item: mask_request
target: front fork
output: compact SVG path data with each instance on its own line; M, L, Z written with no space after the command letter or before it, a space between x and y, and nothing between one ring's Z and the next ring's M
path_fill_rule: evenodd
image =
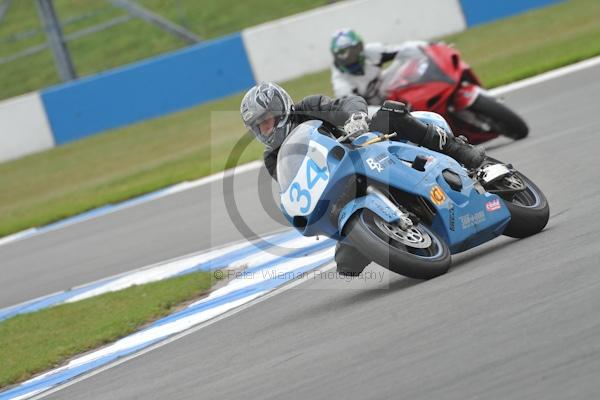
M414 223L409 214L395 204L383 193L378 189L372 186L368 186L366 190L366 195L352 200L343 207L338 218L338 226L339 232L343 232L344 227L354 213L361 209L366 208L377 214L384 220L389 223L396 223L404 230L408 229L414 225Z

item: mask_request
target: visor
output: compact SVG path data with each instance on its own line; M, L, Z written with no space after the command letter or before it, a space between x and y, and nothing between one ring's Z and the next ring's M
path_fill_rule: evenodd
M268 144L272 141L272 137L275 131L279 126L282 119L282 115L274 115L270 112L268 112L255 119L249 124L246 124L246 127L253 132L253 134L263 142ZM261 124L266 121L271 118L273 119L271 129L268 131L261 131ZM263 130L266 128L263 126Z

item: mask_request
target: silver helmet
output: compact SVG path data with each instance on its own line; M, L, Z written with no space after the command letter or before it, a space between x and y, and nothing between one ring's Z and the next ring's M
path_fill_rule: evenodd
M293 101L287 92L281 87L274 83L260 83L249 90L242 100L240 110L244 125L253 132L257 139L266 145L272 148L277 148L282 144L290 130L288 122L292 111Z

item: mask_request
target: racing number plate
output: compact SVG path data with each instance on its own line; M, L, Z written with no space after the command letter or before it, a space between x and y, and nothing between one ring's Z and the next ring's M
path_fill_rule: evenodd
M308 147L308 151L305 158L292 182L286 191L281 197L282 206L290 216L305 216L311 214L314 210L318 201L326 188L330 177L327 165L327 149L318 143L311 141Z

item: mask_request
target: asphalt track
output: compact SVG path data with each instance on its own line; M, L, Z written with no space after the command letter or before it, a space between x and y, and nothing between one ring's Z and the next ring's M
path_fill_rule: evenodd
M251 237L242 235L228 216L223 199L225 193L222 183L218 182L192 189L150 202L29 238L0 246L0 309L33 299L155 263ZM271 198L271 203L265 202L267 213L258 203L258 187L264 193L268 193L269 188L274 189L266 170L245 172L235 179L233 188L237 196L238 212L257 236L287 227Z
M490 155L511 162L544 189L551 206L551 221L543 233L524 240L501 238L457 257L450 273L424 283L385 273L379 266L369 266L370 279L349 282L327 278L322 275L166 345L54 393L48 398L73 399L297 398L524 399L600 399L600 261L600 233L596 225L600 212L599 108L596 96L600 91L600 68L595 67L507 94L507 102L521 112L533 128L531 137L519 143L493 142ZM218 199L219 190L206 193L199 189L136 208L0 248L3 278L19 276L28 282L20 287L36 284L22 299L64 288L65 282L81 281L195 250L203 243L216 244L239 237L215 206L211 211L210 238L206 238L207 225L195 220L204 212L197 204L200 198ZM262 219L259 208L246 194L258 187L251 173L241 183L242 207L262 233L279 226L274 220ZM8 296L3 282L2 304L13 304L19 293L10 287ZM11 255L11 269L4 262L6 254ZM63 244L71 238L80 244ZM71 264L80 257L86 262ZM59 261L68 253L70 260Z

